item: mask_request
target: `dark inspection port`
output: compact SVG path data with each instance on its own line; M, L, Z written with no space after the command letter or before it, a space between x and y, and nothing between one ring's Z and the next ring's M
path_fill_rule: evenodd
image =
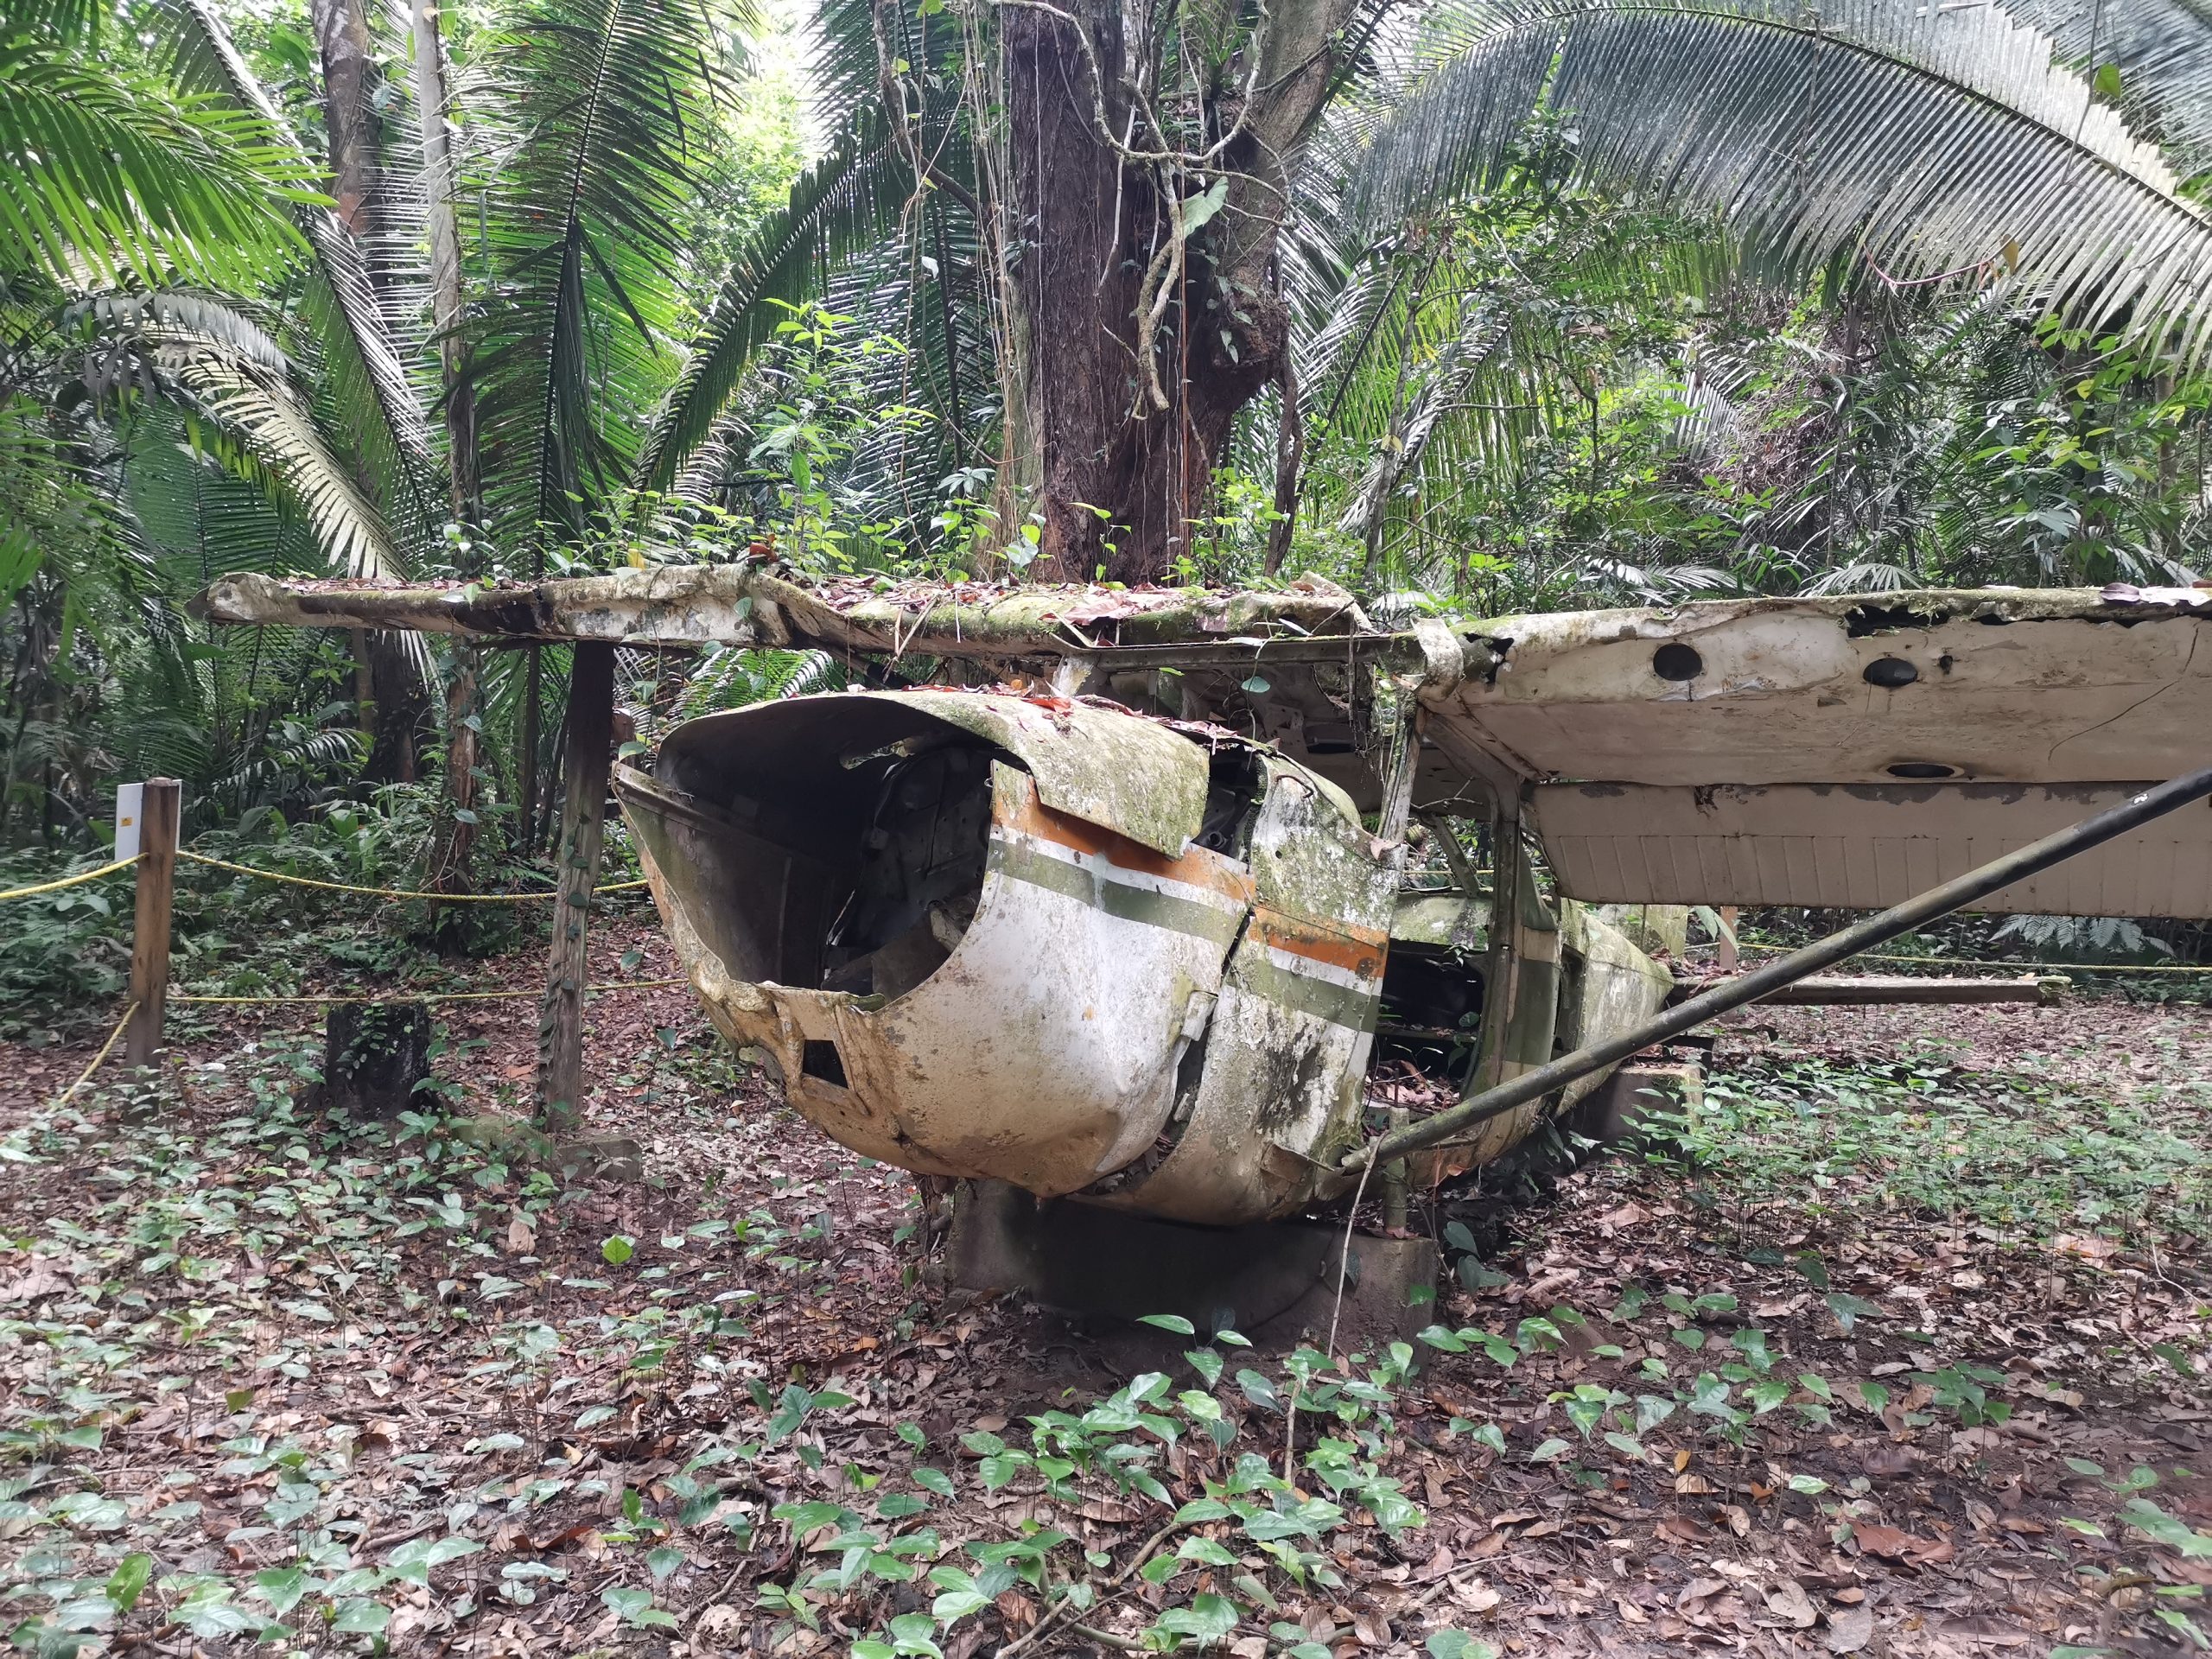
M1870 662L1863 671L1863 677L1867 683L1881 688L1896 689L1912 684L1920 677L1917 668L1908 660L1892 656L1886 656Z
M849 1086L836 1043L826 1040L807 1040L803 1045L801 1071L803 1075L841 1088Z

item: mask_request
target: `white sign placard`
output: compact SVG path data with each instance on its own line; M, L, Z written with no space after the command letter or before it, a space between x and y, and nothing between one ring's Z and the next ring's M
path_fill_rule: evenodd
M143 786L142 783L126 783L118 786L115 817L114 857L118 860L134 857L141 851L141 821Z

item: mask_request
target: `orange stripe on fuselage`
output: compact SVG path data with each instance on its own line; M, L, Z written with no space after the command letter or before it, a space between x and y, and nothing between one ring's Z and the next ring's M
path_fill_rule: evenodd
M1387 935L1377 931L1323 924L1262 905L1255 909L1249 935L1256 942L1298 957L1331 965L1367 979L1381 976L1387 951Z
M1002 820L1003 826L1104 860L1116 867L1200 887L1251 906L1254 897L1253 877L1237 861L1196 847L1173 859L1107 829L1042 804L1032 781L1014 811ZM1255 907L1250 933L1258 943L1369 979L1382 976L1389 938L1384 931L1321 922L1269 906Z
M1248 906L1252 900L1254 882L1249 872L1235 862L1205 849L1191 848L1180 858L1171 858L1117 833L1046 806L1038 799L1033 782L1015 810L1003 820L1003 826L1105 861L1115 867L1210 891Z

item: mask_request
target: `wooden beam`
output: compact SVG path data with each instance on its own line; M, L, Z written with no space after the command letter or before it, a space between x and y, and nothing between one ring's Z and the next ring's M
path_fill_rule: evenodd
M549 951L548 976L541 1011L538 1108L541 1127L551 1134L572 1133L580 1124L583 1091L582 1025L589 906L599 879L611 760L614 647L602 644L579 644L575 649L568 709L564 798L558 861L559 880Z
M126 1061L134 1067L153 1062L162 1046L168 981L174 880L181 816L181 782L173 779L153 779L143 784L141 805L130 994L135 1006L126 1033Z

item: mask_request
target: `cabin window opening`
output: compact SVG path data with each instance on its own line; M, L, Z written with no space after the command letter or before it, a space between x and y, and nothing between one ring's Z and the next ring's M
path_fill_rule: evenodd
M1262 769L1254 753L1238 743L1216 750L1211 756L1207 798L1196 846L1241 861L1248 859L1254 825L1257 819Z
M979 747L946 746L893 761L885 772L860 849L857 876L825 939L822 986L827 989L896 998L922 983L948 960L976 916L985 874L991 821L991 751Z
M1367 1076L1366 1093L1370 1105L1408 1106L1417 1118L1455 1103L1472 1070L1479 1046L1485 986L1478 962L1458 950L1430 948L1394 939L1386 963L1381 994L1381 1015Z

